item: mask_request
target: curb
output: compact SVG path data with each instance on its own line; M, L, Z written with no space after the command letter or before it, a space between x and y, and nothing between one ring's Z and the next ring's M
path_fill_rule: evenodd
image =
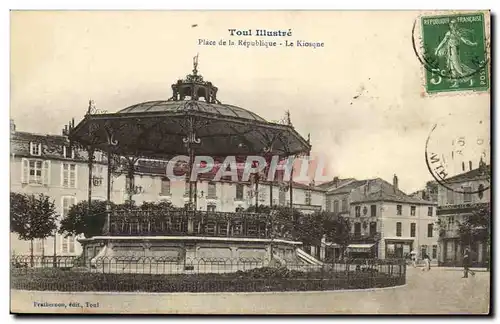
M167 296L177 295L181 296L196 295L245 295L278 294L309 294L332 293L359 292L381 291L402 288L408 286L406 284L396 286L377 288L333 290L303 291L283 291L261 292L201 292L197 293L187 292L167 292L161 293L155 292L151 293L147 292L115 292L111 291L107 292L99 291L78 291L72 292L64 291L38 291L28 290L10 289L11 292L18 292L36 294L45 294L43 293L62 295L76 295L80 294L85 295L134 295Z

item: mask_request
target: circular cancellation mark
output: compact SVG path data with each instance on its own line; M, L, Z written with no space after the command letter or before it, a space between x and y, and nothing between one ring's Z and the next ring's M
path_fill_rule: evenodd
M470 194L483 192L491 187L489 123L479 120L474 122L461 123L441 123L433 126L426 141L425 152L425 158L427 167L433 178L441 185L450 190L460 193L466 193ZM462 185L468 178L478 179L482 179L484 183L474 190L470 190L470 187Z

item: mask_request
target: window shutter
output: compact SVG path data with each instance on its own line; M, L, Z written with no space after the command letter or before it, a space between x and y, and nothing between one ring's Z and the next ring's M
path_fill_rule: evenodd
M30 155L34 154L33 153L33 142L30 142L29 145Z
M78 188L78 165L76 164L75 163L74 179L74 188Z
M39 144L38 145L38 155L41 156L42 154L42 147L41 143Z
M22 158L22 162L21 179L21 183L26 184L24 183L28 183L29 179L29 160L25 158Z
M44 185L50 185L50 161L43 161L42 172L42 180Z

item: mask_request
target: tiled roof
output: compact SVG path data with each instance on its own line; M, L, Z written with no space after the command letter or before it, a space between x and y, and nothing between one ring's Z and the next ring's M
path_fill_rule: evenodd
M362 191L357 193L357 197L352 198L352 203L368 202L379 201L386 201L399 202L411 204L435 204L435 203L416 197L412 197L406 194L402 191L398 189L395 189L393 185L386 181L380 178L375 178L377 179L369 180L369 189L368 186L368 179L367 182L367 194L364 193L364 188L360 189Z
M352 190L357 188L366 184L368 180L354 180L349 183L345 185L327 192L329 193L327 194L341 194L350 193Z
M491 166L489 165L485 165L484 167L480 167L464 173L456 175L452 177L446 179L445 182L461 182L465 181L476 180L481 177L487 176L491 176Z
M338 178L340 179L335 179L331 181L320 184L318 187L324 189L328 189L335 186L338 187L340 187L350 182L355 180L354 178L350 178L342 179Z
M17 156L30 157L30 143L36 144L41 144L41 153L40 158L57 159L63 159L64 146L69 146L69 140L64 136L58 135L38 134L26 132L15 132L11 134L11 152ZM75 150L75 160L86 160L87 156L86 152Z

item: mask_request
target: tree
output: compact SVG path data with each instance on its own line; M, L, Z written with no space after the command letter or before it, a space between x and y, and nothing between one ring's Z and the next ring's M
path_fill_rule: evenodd
M75 236L83 234L86 238L102 234L102 230L106 220L106 201L92 201L90 207L90 213L88 209L88 201L82 201L70 207L69 211L62 220L59 229L59 233L67 236L71 235Z
M67 235L78 235L82 234L87 238L99 235L101 235L107 218L105 201L91 201L90 212L88 210L88 201L82 201L71 207L68 213L62 221L59 229L59 233ZM167 202L150 203L146 202L139 206L133 205L128 200L125 204L117 205L111 203L111 209L140 210L149 210L160 215L163 211L170 210L181 210L184 208L176 208L171 203Z
M351 226L349 220L341 216L336 215L327 222L326 239L331 242L338 244L341 248L341 252L343 256L346 248L349 243Z
M491 216L491 205L487 203L487 205L480 207L473 211L472 215L465 216L463 221L458 222L458 233L460 241L462 246L469 246L477 242L482 242L488 246L489 246L490 242L491 232L491 224L490 220Z
M11 232L17 233L20 239L30 241L30 262L33 267L33 239L43 239L51 235L57 227L56 222L57 216L54 203L48 196L41 194L39 196L16 193L10 193L10 200L11 225L10 226Z
M327 212L317 212L307 215L301 215L297 222L295 226L295 239L302 241L306 245L317 246L321 245L323 236L326 234L326 229L328 225L330 214Z

